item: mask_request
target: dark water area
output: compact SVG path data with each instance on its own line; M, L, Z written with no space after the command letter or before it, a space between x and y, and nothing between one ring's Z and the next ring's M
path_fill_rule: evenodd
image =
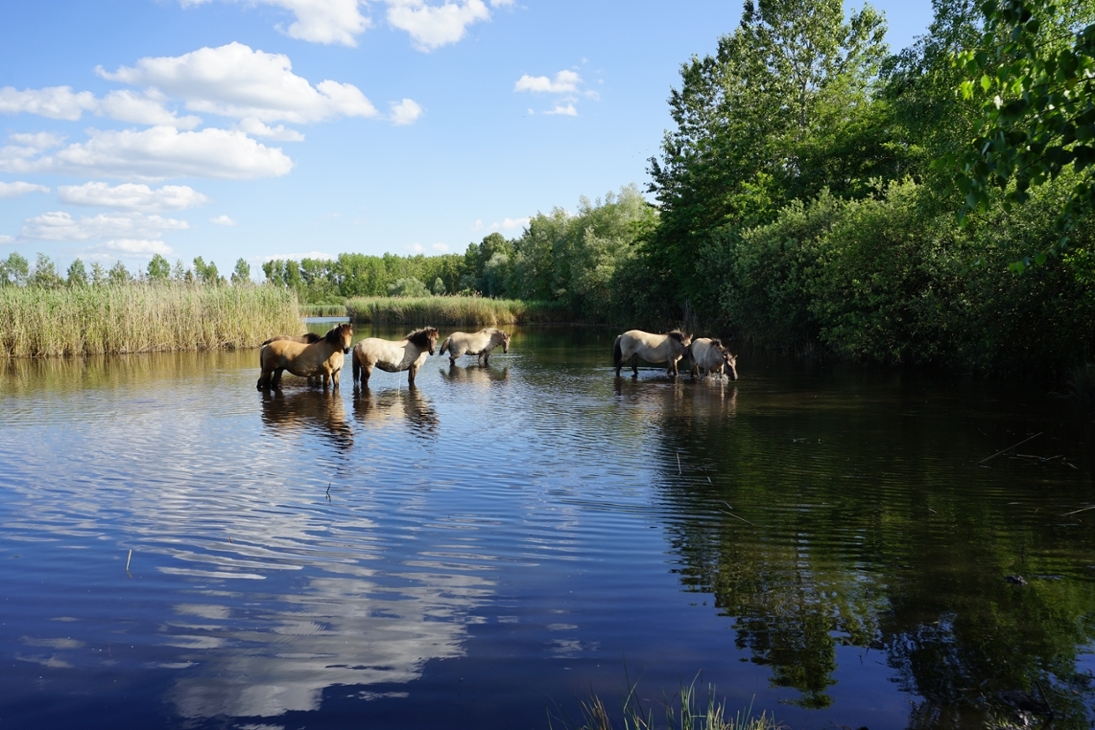
M753 353L738 355L739 382L667 380L662 369L641 369L639 379L613 377L610 332L598 329L516 328L508 355L496 350L488 367L432 357L409 389L404 374L375 372L368 391L353 389L347 363L340 392L326 393L287 375L279 394L257 392L258 351L161 354L92 359L0 362L0 727L329 728L546 728L592 693L618 708L632 681L644 706L658 709L683 686L713 684L731 712L751 706L794 728L980 728L1026 704L1031 721L1084 729L1095 723L1095 509L1095 415L1038 389L956 376L821 365Z

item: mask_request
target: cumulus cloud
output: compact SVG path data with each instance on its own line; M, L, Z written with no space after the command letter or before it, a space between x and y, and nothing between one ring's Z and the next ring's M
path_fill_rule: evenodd
M12 236L4 234L0 234L0 244L8 244L14 242L15 239Z
M170 210L182 210L202 205L210 201L207 197L188 186L164 186L155 190L146 185L129 183L113 186L103 182L89 182L79 186L58 186L58 196L60 201L72 205L108 207L149 213Z
M91 92L74 93L69 85L39 89L19 91L11 87L0 88L0 113L14 114L21 113L35 114L49 118L73 121L79 120L85 110L94 110L99 103Z
M436 252L442 254L447 253L450 249L449 245L442 243L435 243L430 247Z
M18 181L13 183L0 182L0 199L11 199L35 192L41 192L46 193L50 192L50 188L41 185Z
M520 218L506 218L500 223L494 223L491 227L492 230L509 230L522 229L528 226L531 220L530 216Z
M554 79L544 76L537 76L523 75L515 84L514 91L546 92L551 93L576 93L582 80L579 74L573 71L563 70L557 73Z
M391 119L393 124L400 126L413 124L421 115L423 111L422 107L414 101L408 98L404 98L399 103L391 102Z
M198 131L182 132L172 127L161 126L144 130L106 131L91 130L88 142L70 145L49 155L30 160L23 158L8 160L0 149L0 171L21 172L32 171L98 175L152 180L184 176L229 179L251 179L288 174L294 163L278 148L266 147L240 131L209 128Z
M245 118L240 121L239 128L248 135L270 138L278 141L299 142L304 141L305 136L298 131L287 128L282 124L272 128L256 118Z
M230 227L237 225L237 222L227 215L221 215L210 219L210 222L217 225Z
M129 240L150 240L166 231L186 230L190 227L186 221L141 213L127 214L102 214L92 217L85 216L75 220L68 212L55 211L45 213L27 220L21 231L21 236L29 239L55 241L86 241L100 239Z
M99 102L93 112L120 121L148 125L167 125L182 129L194 129L203 121L199 117L191 115L180 118L175 113L165 108L162 100L127 90L117 90L109 93Z
M124 256L137 256L150 259L155 253L166 257L174 252L171 247L161 240L127 239L117 239L109 241L102 245L91 249L93 251L107 251L120 253Z
M297 39L326 44L340 44L350 46L357 46L355 37L372 26L372 21L360 13L360 7L365 4L359 0L248 0L252 4L261 4L279 7L292 12L296 19L284 32L289 36ZM212 0L180 0L181 6L186 7L206 4Z
M148 57L140 59L134 67L121 67L113 73L98 67L97 73L104 78L132 85L150 87L183 100L189 110L241 119L253 118L265 123L280 121L295 123L313 122L346 116L374 117L378 112L363 93L353 85L325 80L313 87L307 80L292 73L292 66L288 56L257 51L241 43L235 42L216 48L207 47L175 57Z
M544 114L553 115L578 116L577 110L573 103L569 104L563 105L560 104L555 106L550 110L545 111Z
M404 246L405 251L411 254L419 254L424 252L424 248L421 244L417 243L412 243Z
M462 2L446 2L439 6L429 5L423 0L387 0L389 6L386 16L388 21L392 26L408 32L416 49L427 52L447 44L459 42L464 36L468 25L490 19L490 12L481 0L466 0Z

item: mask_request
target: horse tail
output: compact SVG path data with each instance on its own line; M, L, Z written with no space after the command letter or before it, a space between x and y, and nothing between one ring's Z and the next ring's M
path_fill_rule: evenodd
M615 341L613 349L613 365L618 368L621 366L622 360L622 350L621 343L622 335L619 335Z
M445 354L446 350L450 347L451 335L442 343L439 353L439 356Z

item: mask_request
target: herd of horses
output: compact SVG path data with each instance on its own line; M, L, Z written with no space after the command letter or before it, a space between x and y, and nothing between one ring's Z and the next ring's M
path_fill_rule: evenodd
M417 371L435 351L440 332L434 327L417 328L399 341L370 337L353 344L353 326L345 322L334 327L325 334L279 335L265 341L260 348L261 373L257 385L259 390L280 388L281 373L287 371L324 387L339 388L339 376L346 355L351 355L353 382L366 387L375 367L387 372L408 372L409 383L413 385ZM730 380L737 380L736 357L717 338L693 338L678 330L657 334L631 329L616 338L613 350L613 361L617 378L626 363L630 361L634 377L638 377L638 359L654 364L667 363L667 376L678 377L678 362L687 356L692 360L691 375L726 374ZM495 328L486 328L476 333L454 332L441 343L438 355L448 354L452 365L463 355L475 355L480 365L488 365L491 352L499 346L507 353L511 335Z

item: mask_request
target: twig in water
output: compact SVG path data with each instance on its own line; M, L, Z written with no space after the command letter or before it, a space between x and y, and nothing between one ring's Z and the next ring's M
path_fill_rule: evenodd
M127 562L125 568L126 572L129 572L130 564L132 556L132 549L129 549L127 558Z
M978 464L982 464L1000 455L1041 435L1044 432L1040 432L1023 440L980 461Z
M683 473L681 463L679 452L677 452L676 455L677 460L678 464L678 474L680 475Z
M1086 507L1061 515L1062 516L1069 516L1077 514L1086 511L1095 510L1095 505Z
M329 483L326 492L326 497L328 501L331 501L330 493L330 489L331 483Z
M740 520L750 525L755 526L755 524L744 518L737 515L732 512L727 512L722 510L718 510L722 513ZM725 502L722 503L727 506L726 507L731 510L733 509L730 505Z

